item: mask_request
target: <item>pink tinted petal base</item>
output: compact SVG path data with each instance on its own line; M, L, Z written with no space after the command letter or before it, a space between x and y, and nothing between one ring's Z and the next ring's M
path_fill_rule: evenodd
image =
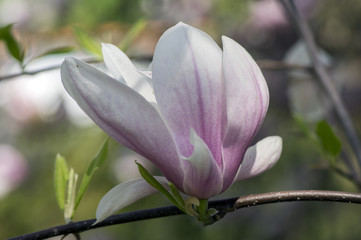
M190 141L194 148L193 152L191 156L187 158L182 158L186 161L183 162L184 166L184 171L185 175L183 185L184 192L191 196L196 197L200 199L207 199L212 196L219 194L222 188L222 179L221 170L215 161L208 147L200 137L196 133L192 128L191 130L190 137Z
M270 136L261 140L255 145L247 149L245 156L234 181L239 181L248 178L253 177L262 173L273 166L277 162L280 157L282 150L282 138L278 136Z

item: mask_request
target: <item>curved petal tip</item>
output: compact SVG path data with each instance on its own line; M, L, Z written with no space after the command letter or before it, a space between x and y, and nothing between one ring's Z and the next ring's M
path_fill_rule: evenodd
M264 138L255 145L247 149L245 156L236 176L234 182L248 178L258 175L262 173L273 166L277 162L280 157L282 150L282 138L278 136L272 136Z

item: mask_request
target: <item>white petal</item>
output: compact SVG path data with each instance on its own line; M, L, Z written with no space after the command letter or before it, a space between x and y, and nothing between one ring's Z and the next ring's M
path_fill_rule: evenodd
M111 44L102 43L102 49L104 61L107 67L114 77L116 79L126 84L138 92L150 102L156 102L151 81L151 73L139 71L125 53L123 52L117 47Z
M93 225L97 224L121 209L147 196L159 191L150 185L142 178L140 178L121 183L112 189L104 195L99 204L96 213L96 221ZM155 177L164 187L168 188L168 180L163 177Z
M119 48L112 44L102 43L102 49L104 61L107 67L111 72L116 79L118 80L123 78L128 84L134 81L145 81L145 82L149 81L149 77L139 71L125 53L120 50Z
M260 141L255 145L247 149L245 156L236 176L234 182L237 181L255 176L262 173L266 170L272 167L278 160L281 154L282 150L282 138L278 136L270 136L265 138Z

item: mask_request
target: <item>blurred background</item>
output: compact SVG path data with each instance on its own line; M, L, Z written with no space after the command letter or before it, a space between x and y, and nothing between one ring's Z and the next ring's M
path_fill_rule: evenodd
M166 29L180 21L190 24L207 32L220 44L221 35L229 36L243 45L260 64L270 89L270 107L263 126L254 141L269 135L281 135L284 140L284 149L281 159L272 169L257 177L239 182L218 198L224 198L257 193L287 190L316 189L346 191L360 191L352 182L329 170L328 163L301 131L293 116L298 113L309 128L313 129L318 121L326 119L340 138L346 151L350 148L332 112L332 106L316 83L313 75L303 67L311 66L305 48L279 2L275 0L250 1L214 0L39 0L0 0L0 27L12 24L12 33L25 52L24 63L26 72L59 65L67 55L80 58L97 59L97 43L109 42L122 47L142 69L149 65L154 48L160 36ZM0 239L8 238L47 228L64 223L63 215L56 202L53 184L54 160L57 153L61 153L81 177L107 135L85 116L63 89L60 79L59 69L8 79L1 78L21 71L21 66L9 53L4 42L0 40ZM296 239L360 239L361 228L360 206L348 204L330 203L301 202L272 204L244 209L229 214L222 220L211 226L205 227L186 215L125 224L89 231L81 234L82 239ZM320 48L320 54L344 100L358 131L360 132L361 74L361 2L357 0L300 0L295 2L309 22ZM103 195L118 183L139 176L133 160L139 160L156 174L157 170L147 161L114 141L110 141L109 156L104 166L97 171L75 216L74 221L94 218L97 205ZM126 208L121 212L171 205L162 195L156 194ZM298 69L270 67L265 60L279 61L302 66ZM60 47L73 47L72 51L42 56L45 52ZM343 159L336 158L337 166L344 168Z

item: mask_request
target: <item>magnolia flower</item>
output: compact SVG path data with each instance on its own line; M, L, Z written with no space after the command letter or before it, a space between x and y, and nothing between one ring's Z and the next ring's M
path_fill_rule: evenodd
M62 65L61 70L62 81L66 89L84 111L108 134L117 141L148 159L156 165L165 176L155 178L166 187L168 181L174 184L177 189L190 196L199 199L207 199L225 191L236 181L257 175L274 165L280 156L283 141L277 136L268 137L249 148L251 142L261 125L268 109L269 95L267 84L258 66L249 54L237 43L228 37L222 36L223 52L209 35L184 23L178 23L162 35L155 49L151 74L138 70L124 53L111 44L103 44L103 54L105 63L113 78L83 62L72 58L67 58ZM121 208L139 199L157 191L141 178L119 184L104 196L99 205L97 212L98 221L107 217ZM146 88L154 93L153 102L147 94ZM130 85L144 86L133 90Z

